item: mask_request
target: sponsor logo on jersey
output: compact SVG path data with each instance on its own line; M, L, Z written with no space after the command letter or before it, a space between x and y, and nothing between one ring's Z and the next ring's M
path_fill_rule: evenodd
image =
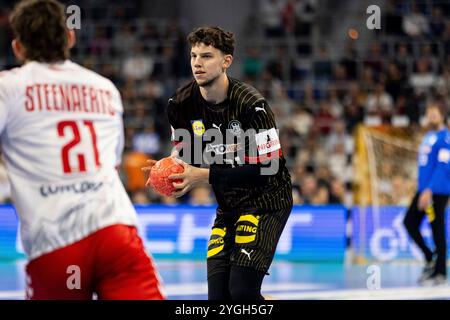
M239 144L218 144L216 145L208 144L205 149L205 152L213 152L220 155L228 153L233 153L241 149L241 145Z
M256 134L256 142L259 156L260 155L264 155L271 152L281 149L281 147L277 131L274 127L269 130L265 130L261 132Z
M81 181L83 182L74 183L66 185L42 185L40 188L40 192L43 197L46 197L59 194L68 192L72 193L81 194L89 192L94 192L101 188L104 182L99 182Z
M191 121L192 125L192 127L193 131L196 136L201 136L203 135L205 131L205 127L201 119L199 120L195 120Z

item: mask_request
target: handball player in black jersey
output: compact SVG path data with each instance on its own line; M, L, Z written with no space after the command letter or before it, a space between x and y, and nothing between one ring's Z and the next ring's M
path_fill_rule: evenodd
M208 298L212 300L255 300L264 299L261 294L261 285L273 259L277 244L293 206L291 178L285 164L273 113L263 96L253 87L230 77L226 73L233 61L234 45L234 34L217 27L201 27L189 33L188 40L191 47L191 64L194 80L181 88L169 99L167 113L172 129L172 141L175 146L173 154L184 167L184 172L170 176L183 182L175 183L176 191L173 196L180 197L198 184L209 183L213 189L218 205L216 218L212 230L207 252ZM149 166L143 170L148 171L157 161L149 159Z

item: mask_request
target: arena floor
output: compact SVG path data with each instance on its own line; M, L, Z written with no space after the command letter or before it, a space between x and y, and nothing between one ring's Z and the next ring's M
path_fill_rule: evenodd
M367 289L367 282L373 271L368 265L352 265L348 266L341 264L295 263L283 261L275 261L270 270L270 274L264 282L262 290L264 295L273 299L285 299L289 300L304 299L310 300L323 299L444 299L450 299L450 286L444 286L432 288L422 288L415 283L422 269L419 263L401 263L376 265L380 275L379 290L376 282L371 281L372 289ZM194 300L207 298L206 274L206 267L204 263L199 261L178 261L156 260L160 273L165 285L166 293L169 299L179 299ZM14 262L0 262L0 299L24 299L24 260Z

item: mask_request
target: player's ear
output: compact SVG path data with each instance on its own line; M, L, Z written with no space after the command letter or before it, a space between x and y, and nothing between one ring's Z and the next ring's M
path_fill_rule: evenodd
M69 49L73 48L73 46L74 46L76 42L76 38L75 31L73 30L68 30L67 33L68 41L68 45Z
M233 56L229 54L228 54L224 56L223 68L226 69L228 69L231 65L233 61Z
M13 39L11 45L14 54L17 60L22 63L23 62L25 61L25 50L19 40L15 39Z

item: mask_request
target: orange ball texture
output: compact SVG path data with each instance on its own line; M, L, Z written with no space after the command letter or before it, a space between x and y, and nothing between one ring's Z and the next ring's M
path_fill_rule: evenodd
M348 31L348 35L351 39L355 40L359 38L359 34L357 30L353 28L349 28Z
M176 173L180 173L184 172L184 167L180 164L175 161L173 157L167 157L162 159L155 163L150 172L149 179L147 183L158 193L165 196L170 196L175 189L172 182L176 182L178 183L182 181L181 179L171 180L168 179L169 176Z

